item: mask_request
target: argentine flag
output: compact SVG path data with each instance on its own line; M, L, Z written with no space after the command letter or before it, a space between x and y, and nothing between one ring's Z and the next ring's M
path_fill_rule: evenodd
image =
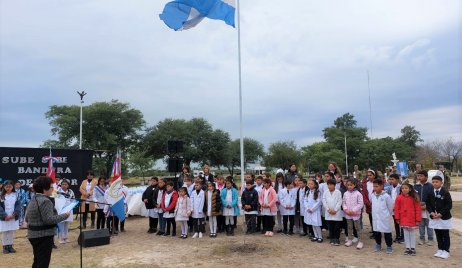
M167 26L175 30L186 30L195 26L206 17L211 19L222 20L229 25L235 27L235 0L176 0L166 4L163 11L159 16Z
M114 213L114 215L118 217L120 221L125 220L125 206L124 204L125 196L124 192L122 188L123 184L122 183L120 155L119 151L117 151L116 159L113 165L111 177L111 184L109 188L105 193L105 197L107 201L110 205L110 211Z

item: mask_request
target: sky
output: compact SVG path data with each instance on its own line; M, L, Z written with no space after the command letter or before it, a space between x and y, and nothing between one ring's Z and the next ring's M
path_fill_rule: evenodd
M324 1L302 0L281 1L271 0L241 0L241 36L243 123L244 136L260 140L265 146L278 141L293 140L299 147L323 140L322 129L332 125L335 119L345 113L353 113L360 127L370 128L369 87L372 112L372 138L398 137L404 125L416 126L425 141L450 138L462 141L462 4L457 0L380 0ZM115 99L130 103L131 107L141 110L149 127L166 118L205 118L215 127L229 132L233 139L239 137L238 67L237 30L220 21L204 20L194 29L178 32L169 29L158 17L167 1L159 0L122 1L118 0L90 0L68 1L48 0L34 1L0 1L0 146L37 147L45 140L53 139L45 114L51 105L80 105L77 90L86 90L85 105Z

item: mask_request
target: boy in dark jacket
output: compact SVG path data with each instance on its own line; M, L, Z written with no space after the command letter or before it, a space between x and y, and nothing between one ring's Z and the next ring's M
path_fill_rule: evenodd
M247 224L247 229L246 234L252 234L256 232L256 217L258 213L258 193L255 188L253 180L250 179L246 181L246 188L243 192L241 197L242 207L244 211L246 224Z
M151 179L151 183L146 189L143 193L142 197L142 201L143 201L148 212L149 220L149 228L148 233L153 233L157 232L158 216L157 211L155 211L153 196L154 198L154 191L157 187L158 179L157 177L152 177Z
M421 206L421 212L422 220L419 226L419 230L420 238L419 245L427 244L429 246L433 246L433 230L429 226L429 222L430 218L426 208L426 202L429 194L433 192L433 188L432 184L428 182L428 173L425 169L417 172L418 185L417 183L414 188L418 195L420 200ZM425 231L427 231L428 240L426 243L425 236Z
M430 220L429 227L433 228L435 232L437 240L438 246L438 250L434 256L440 258L445 259L449 258L450 239L449 230L452 226L451 221L452 216L450 212L452 208L452 201L450 193L442 187L443 184L441 176L434 176L432 179L432 183L434 190L428 194L426 202L426 208L430 215Z

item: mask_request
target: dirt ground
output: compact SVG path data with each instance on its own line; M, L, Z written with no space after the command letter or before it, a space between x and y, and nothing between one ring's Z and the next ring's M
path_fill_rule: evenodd
M290 237L278 234L271 238L260 235L244 235L241 221L234 237L229 237L219 234L216 239L209 238L207 233L202 239L190 239L183 240L176 237L161 237L151 234L147 234L147 219L140 217L129 217L126 224L126 232L113 237L109 245L87 248L83 248L83 267L220 267L324 267L459 267L462 260L462 236L459 232L451 231L451 256L447 261L433 257L437 246L417 246L417 256L403 256L404 244L394 244L394 252L391 256L384 253L373 253L374 240L369 239L369 226L364 231L365 248L358 250L353 247L348 248L342 245L335 247L325 241L321 244L311 242L307 238L296 235ZM31 246L25 236L26 230L16 232L14 243L17 250L16 254L1 255L0 267L31 267L33 255ZM58 249L53 251L51 263L51 267L79 267L79 247L77 243L78 229L74 229L70 233L71 243L62 245L58 244ZM73 228L78 225L74 221Z

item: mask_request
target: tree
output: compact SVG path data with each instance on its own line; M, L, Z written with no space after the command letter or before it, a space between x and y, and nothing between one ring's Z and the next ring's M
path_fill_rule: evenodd
M249 162L256 161L264 156L264 148L262 144L258 141L250 138L244 138L244 170ZM228 154L228 160L226 166L232 177L234 174L234 168L240 166L240 138L230 142L227 150Z
M373 167L383 171L386 167L391 165L392 154L395 152L397 156L400 161L409 161L414 153L414 149L410 146L402 141L398 139L394 139L390 137L384 138L378 138L369 140L364 143L361 148L359 157L360 163L366 167Z
M452 137L448 137L450 138L435 141L435 143L436 147L441 155L441 156L445 158L443 159L451 163L452 168L457 168L458 160L462 152L462 142L456 142Z
M304 161L304 165L307 170L317 172L321 172L327 170L327 164L332 161L336 162L344 171L345 165L345 157L344 152L334 148L332 145L324 141L315 143L314 143L301 149L301 156Z
M398 139L410 146L416 148L418 142L423 142L423 139L421 139L420 134L420 132L416 130L414 126L410 126L406 125L405 127L401 129L401 135Z
M181 119L166 119L160 122L155 126L149 129L145 135L143 144L146 146L146 155L151 157L156 160L161 159L168 155L167 146L169 140L176 140L183 141L183 155L186 166L192 162L203 163L209 162L213 165L223 165L226 161L226 155L225 151L230 140L228 132L220 130L213 130L212 126L204 119L200 118L194 118L188 121Z
M153 159L145 156L146 153L143 151L138 151L138 150L133 152L128 155L128 165L132 171L133 172L139 174L144 178L147 170L152 169L154 163Z
M282 141L271 144L269 147L268 152L264 158L264 164L268 167L272 167L279 168L288 169L289 165L293 163L298 163L300 156L294 141Z
M107 173L101 175L108 175L112 165L118 147L123 151L129 150L139 142L141 137L140 133L145 124L141 111L131 108L128 103L122 103L116 100L108 102L97 102L83 108L83 122L82 127L83 137L82 141L84 149L89 149L97 151L97 157L104 159ZM63 106L53 105L45 115L52 127L51 131L53 136L57 136L58 140L49 140L45 141L43 146L47 146L52 145L56 148L78 148L80 128L79 126L80 118L80 107L75 105L70 106L64 105Z
M437 146L435 142L427 142L423 144L418 146L417 145L416 153L416 157L415 159L416 163L422 164L424 168L428 169L434 165L434 163L438 161L440 157Z
M359 148L363 145L366 140L368 140L367 133L367 128L363 128L357 127L357 123L352 114L346 113L334 121L334 125L323 130L324 138L333 148L343 152L345 151L345 135L347 142L348 163L357 163L360 152Z

